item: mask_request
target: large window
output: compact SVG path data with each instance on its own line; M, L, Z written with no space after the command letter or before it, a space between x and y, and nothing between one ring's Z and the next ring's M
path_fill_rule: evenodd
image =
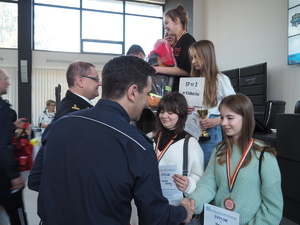
M0 29L1 33L0 38L0 48L17 48L18 46L18 7L17 2L0 2Z
M149 3L143 3L121 0L70 0L66 1L58 0L35 0L34 9L34 49L38 50L59 51L69 52L88 53L119 54L125 54L128 48L133 44L139 44L144 50L146 54L151 51L156 40L162 38L163 32L163 26L162 17L163 9L162 5Z

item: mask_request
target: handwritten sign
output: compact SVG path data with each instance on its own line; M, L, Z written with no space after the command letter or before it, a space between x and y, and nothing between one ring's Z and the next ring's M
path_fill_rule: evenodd
M205 203L204 206L204 225L239 225L239 214L216 206Z
M195 137L198 141L198 139L202 131L199 121L200 121L200 117L198 116L197 109L198 109L202 106L203 100L204 86L205 78L201 77L182 77L184 78L180 78L179 93L183 94L185 97L189 106L195 107L195 110L191 113L193 114L189 114L185 125L185 130Z
M205 78L201 77L182 77L184 78L180 78L179 91L179 93L183 94L185 97L189 106L202 106L203 99L204 87Z

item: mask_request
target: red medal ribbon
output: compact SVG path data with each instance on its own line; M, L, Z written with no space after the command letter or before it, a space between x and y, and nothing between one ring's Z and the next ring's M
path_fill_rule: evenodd
M235 182L237 177L238 173L240 170L244 162L248 155L251 151L253 143L253 139L251 139L246 148L246 149L243 154L231 178L231 174L230 159L230 157L231 150L229 147L227 151L227 155L226 159L227 161L226 166L228 182L229 192L231 193Z
M157 156L158 161L160 161L160 160L165 153L169 147L173 142L174 140L177 136L177 134L174 136L172 138L162 150L159 154L159 150L158 147L160 142L161 134L160 135L158 138L157 144L156 145L155 152Z

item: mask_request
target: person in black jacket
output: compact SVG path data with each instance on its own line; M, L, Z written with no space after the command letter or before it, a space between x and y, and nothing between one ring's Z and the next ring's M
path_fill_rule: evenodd
M11 225L27 225L27 221L22 198L22 190L24 186L24 181L19 173L19 166L18 162L14 159L14 152L13 148L11 144L13 132L12 132L16 127L21 128L23 125L24 118L21 118L13 123L13 112L8 102L3 100L1 96L7 93L7 87L10 85L8 81L8 77L7 72L0 68L0 205L2 205L9 216Z
M83 109L87 109L93 107L92 103L90 101L99 95L98 89L101 84L98 73L96 70L94 65L90 63L81 61L75 61L69 65L66 75L68 85L69 89L67 91L65 96L59 104L53 121L55 121L69 113L78 111ZM39 150L36 156L35 161L29 175L28 186L32 189L38 191L40 183L40 178L42 174L42 165L44 154L44 146L42 145ZM51 124L44 131L43 137L47 132L48 128Z
M67 91L65 96L59 104L57 108L57 111L54 118L54 121L67 114L71 112L77 111L82 109L94 107L90 101L99 95L98 89L101 84L98 73L94 65L90 63L81 61L75 61L69 65L66 75L69 90Z
M157 160L153 148L151 140L129 122L138 120L143 109L147 105L148 95L151 90L151 76L155 72L153 68L143 60L133 56L122 56L110 60L104 67L102 73L103 84L102 89L102 97L93 108L79 111L65 116L50 125L47 129L42 141L44 147L43 172L40 179L40 187L33 187L39 191L38 202L38 214L45 224L67 224L78 225L87 224L91 225L102 224L128 225L131 213L131 202L134 198L138 210L140 222L144 225L167 224L178 224L182 221L188 222L194 210L193 200L183 199L178 206L171 206L162 194L160 183Z

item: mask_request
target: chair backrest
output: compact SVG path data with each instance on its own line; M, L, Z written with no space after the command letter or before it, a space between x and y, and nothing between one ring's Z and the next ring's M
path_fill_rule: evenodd
M296 102L295 106L294 113L300 113L300 100Z
M263 121L267 127L274 129L276 129L276 115L279 113L283 113L285 112L285 108L286 102L281 100L271 100L267 102L265 106L265 112L264 116Z

